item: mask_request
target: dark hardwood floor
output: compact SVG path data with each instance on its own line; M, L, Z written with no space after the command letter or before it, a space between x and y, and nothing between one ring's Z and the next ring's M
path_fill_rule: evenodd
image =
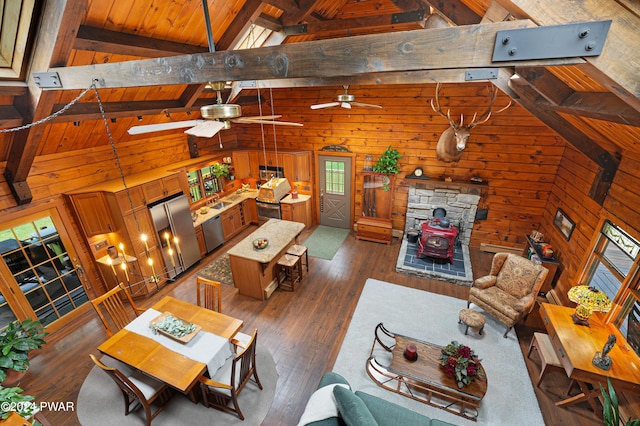
M323 373L331 370L366 279L372 278L463 299L467 298L469 288L394 272L400 244L396 239L391 246L357 240L352 231L332 261L310 257L310 272L296 292L277 291L265 302L238 295L234 287L223 285L223 313L245 320L244 330L260 329L259 340L272 351L277 367L278 379L276 396L270 411L264 421L265 425L295 425ZM96 347L108 337L94 312L90 310L87 314L60 331L48 337L48 344L34 357L30 371L21 384L28 394L35 395L38 401L77 401L77 396L84 379L93 365L88 354L98 354ZM549 373L536 393L546 425L579 425L586 426L603 424L586 404L577 404L567 408L557 408L554 403L563 398L570 381L561 373ZM198 270L226 251L255 228L251 227L203 260L175 283L170 284L148 299L138 301L139 306L148 307L165 295L170 295L195 303L195 276ZM532 333L543 328L537 310L516 328L522 350L526 354ZM475 277L488 273L492 254L472 250L471 259ZM45 412L48 420L54 425L79 425L75 412ZM535 354L526 361L530 376L535 378L539 373L539 364ZM308 230L301 235L301 242L312 232ZM510 425L509 419L502 419L504 425ZM513 397L518 398L518 391L514 388ZM212 417L218 413L212 409Z

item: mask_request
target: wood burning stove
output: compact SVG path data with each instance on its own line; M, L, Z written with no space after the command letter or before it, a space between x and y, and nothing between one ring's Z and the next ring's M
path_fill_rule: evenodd
M431 257L436 258L448 259L451 264L453 264L454 249L459 232L457 227L450 225L448 220L444 218L445 213L440 217L436 217L430 222L422 222L420 239L418 241L418 249L417 258Z

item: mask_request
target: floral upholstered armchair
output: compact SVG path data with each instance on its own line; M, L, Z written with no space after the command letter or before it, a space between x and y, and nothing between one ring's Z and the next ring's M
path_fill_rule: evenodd
M473 303L506 325L507 329L504 334L505 338L513 326L532 311L536 297L548 273L548 269L540 265L535 264L526 258L510 253L496 253L493 258L490 275L479 278L475 280L470 291L467 307Z

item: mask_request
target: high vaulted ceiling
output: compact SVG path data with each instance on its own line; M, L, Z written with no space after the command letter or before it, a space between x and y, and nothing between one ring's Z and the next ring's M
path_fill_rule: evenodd
M587 0L571 2L552 0L255 0L208 0L204 9L202 0L49 0L35 6L40 20L33 34L36 41L24 48L32 58L22 80L0 75L0 130L43 120L73 100L95 80L107 117L117 120L118 133L136 123L138 116L152 117L151 123L186 118L192 110L197 114L199 106L213 102L214 93L204 85L209 81L258 81L265 87L280 87L355 84L361 85L448 82L464 82L466 71L481 68L498 68L497 78L489 80L601 166L602 181L611 180L623 151L640 152L640 59L635 50L640 43L640 7L632 0ZM500 30L612 19L603 50L599 56L495 62L490 58ZM80 144L73 138L47 138L50 126L73 126L74 122L93 120L100 126L100 111L92 91L62 114L40 125L16 132L0 133L0 161L6 161L5 176L19 202L28 202L27 178L34 156L107 144L107 138L87 138ZM243 51L232 51L243 39L250 44L259 37L258 29L250 30L252 23L272 31L263 48ZM43 81L42 71L57 74L59 81ZM210 18L212 40L207 39L207 14Z

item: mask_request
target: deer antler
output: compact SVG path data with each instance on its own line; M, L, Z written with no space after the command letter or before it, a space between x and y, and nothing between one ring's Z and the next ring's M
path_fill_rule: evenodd
M470 124L468 126L470 130L480 124L487 122L491 115L499 113L504 111L511 106L512 102L511 100L506 106L501 109L497 111L491 111L494 103L497 96L497 89L492 84L487 87L489 94L490 103L486 110L479 116L476 122L477 112L474 115L472 119Z
M448 109L446 116L442 111L441 106L440 106L438 97L439 95L439 91L441 87L441 83L437 83L435 94L435 107L434 104L434 99L431 99L430 104L431 102L431 106L434 111L447 119L452 127L456 127L456 123L451 119L450 114L450 109ZM461 125L462 123L462 117L461 115Z

